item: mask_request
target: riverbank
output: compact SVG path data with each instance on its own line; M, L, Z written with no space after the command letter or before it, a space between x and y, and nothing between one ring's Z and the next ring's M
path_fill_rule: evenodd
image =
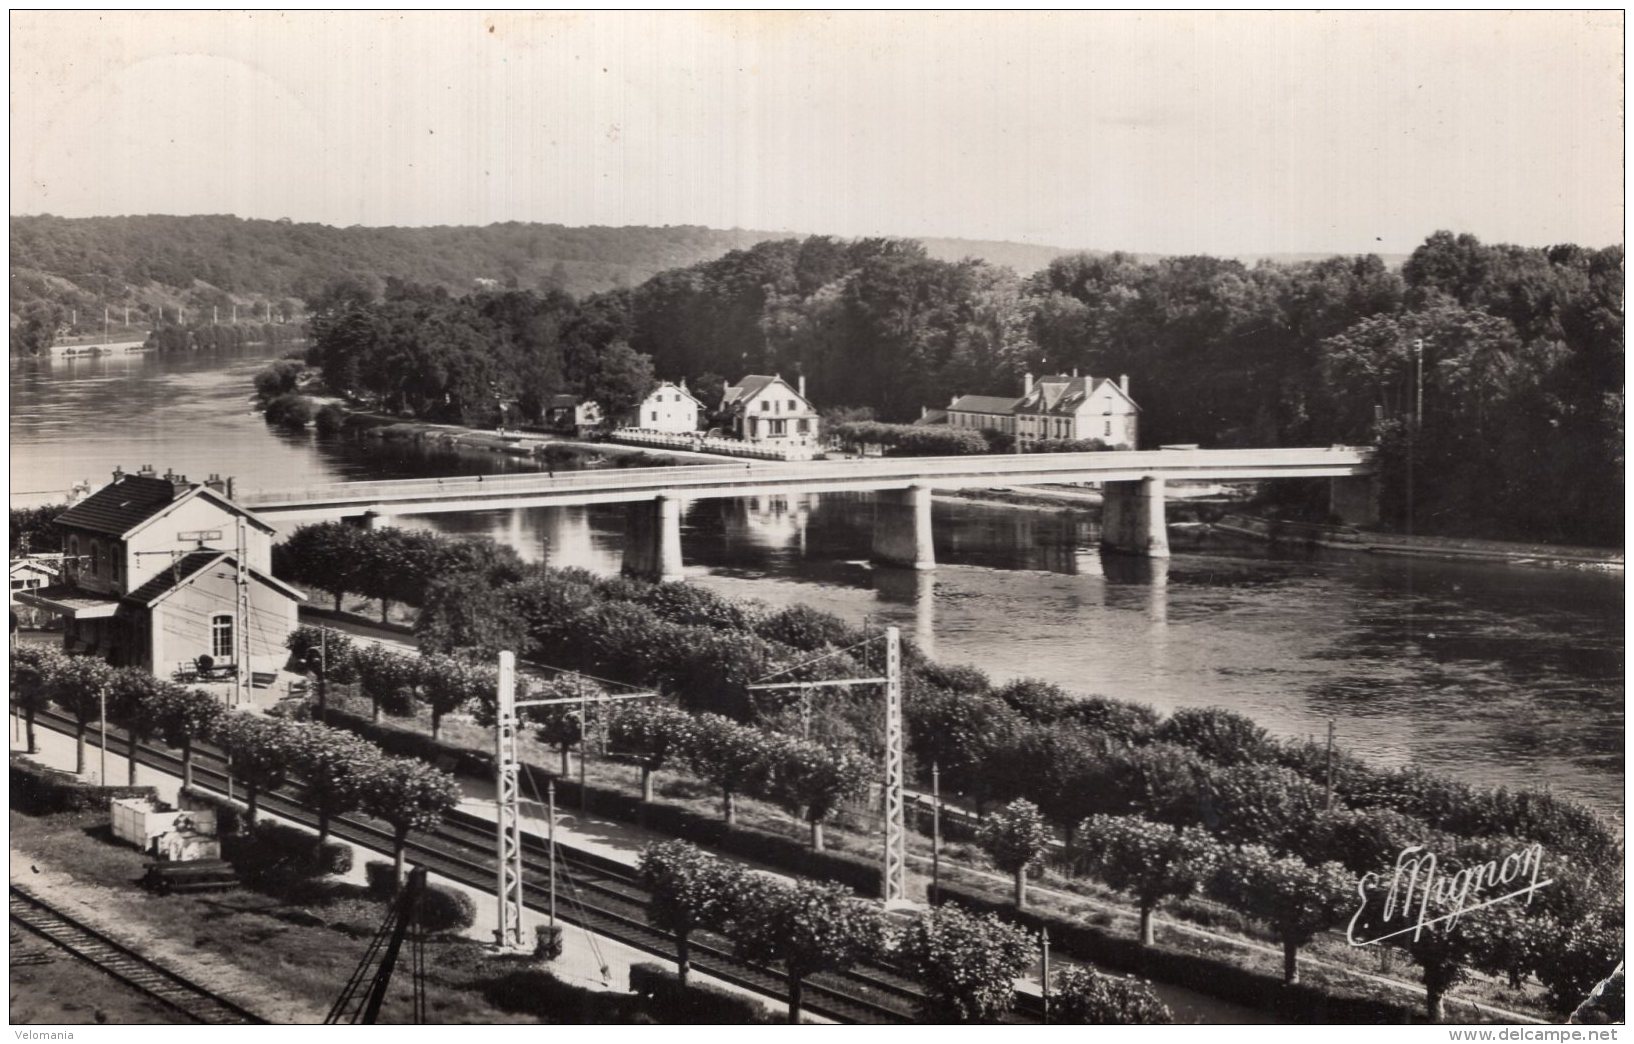
M1212 530L1281 546L1317 547L1384 555L1431 558L1450 561L1474 561L1542 568L1571 569L1620 574L1624 571L1624 554L1619 551L1545 544L1383 533L1346 526L1325 525L1264 518L1245 514L1231 513L1210 524Z
M549 447L559 447L582 457L633 458L655 461L661 464L703 463L722 463L721 456L669 448L661 449L605 442L572 439L534 429L480 429L468 426L406 419L372 412L348 409L342 404L347 414L346 428L364 438L438 443L453 448L485 452L522 459L541 459Z

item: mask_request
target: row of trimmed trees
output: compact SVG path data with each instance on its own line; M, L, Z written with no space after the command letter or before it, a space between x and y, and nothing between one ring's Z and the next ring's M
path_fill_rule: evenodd
M113 668L98 659L29 646L15 650L11 660L11 691L28 724L28 749L35 752L34 719L38 712L56 704L76 720L76 772L85 772L84 737L106 699L108 719L126 730L130 785L136 784L136 747L155 738L182 752L184 787L193 786L193 754L197 744L215 743L229 759L231 777L243 785L248 823L255 825L263 796L291 784L318 814L318 847L327 842L334 818L359 810L392 826L394 837L394 862L400 883L408 832L432 828L458 801L461 793L453 776L416 758L388 755L376 745L348 731L308 722L227 711L213 694L162 681L137 668Z
M681 840L650 844L643 852L639 871L649 895L647 913L652 923L676 937L678 974L683 984L689 979L692 933L705 930L729 938L741 958L782 968L789 985L789 1022L799 1022L805 982L814 975L887 960L915 975L926 990L926 1019L987 1023L1013 1007L1016 981L1034 963L1036 943L1023 930L992 915L976 916L952 904L929 910L904 927L891 922L873 902L861 900L840 884L802 880L787 883L712 856ZM1072 968L1058 980L1052 1010L1055 1021L1069 1023L1170 1022L1169 1012L1145 984Z
M1323 932L1340 927L1359 913L1359 875L1334 860L1312 861L1255 844L1225 844L1198 827L1179 827L1134 816L1095 815L1082 823L1061 858L1073 871L1089 873L1135 901L1142 945L1154 944L1153 913L1168 900L1203 894L1263 924L1283 949L1284 981L1298 982L1297 952ZM1548 988L1551 1004L1568 1014L1620 958L1622 909L1620 903L1584 903L1582 896L1562 896L1575 882L1563 880L1564 889L1466 913L1395 941L1423 970L1428 1018L1440 1019L1444 995L1476 970L1504 978L1514 990L1533 974ZM1020 799L984 819L977 841L1000 868L1014 875L1017 907L1025 907L1028 875L1043 871L1054 845L1044 818L1033 803ZM1454 880L1460 871L1471 871L1496 853L1490 848L1455 850L1440 870ZM1425 902L1426 918L1454 912L1448 902L1434 895ZM1370 909L1363 934L1375 934L1378 911Z
M846 802L863 794L875 774L871 759L847 745L805 739L737 722L718 714L691 714L672 704L656 701L621 705L610 711L584 713L572 704L522 709L521 715L539 741L560 751L562 775L569 774L569 752L583 751L598 715L602 718L611 755L641 767L643 801L653 800L655 773L680 766L721 792L726 822L736 822L736 798L747 795L772 800L809 827L813 849L824 850L823 828ZM489 664L461 657L424 653L409 656L377 645L353 646L341 635L330 632L325 650L330 680L354 679L378 715L382 705L398 713L412 713L414 702L429 707L435 738L444 715L462 709L483 720L492 720L497 674ZM594 680L570 675L544 681L519 676L518 699L592 697L604 691ZM304 658L318 641L315 629L304 628L291 635L289 646Z

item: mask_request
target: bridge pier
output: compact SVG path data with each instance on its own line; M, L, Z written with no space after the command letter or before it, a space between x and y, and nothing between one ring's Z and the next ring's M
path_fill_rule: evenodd
M935 562L931 516L931 489L925 486L910 486L905 489L878 491L875 495L875 508L872 547L872 557L877 561L892 565L920 570L935 569Z
M381 527L383 515L374 511L367 511L361 515L348 516L345 520L364 530L373 530Z
M626 508L626 538L622 570L625 575L662 582L677 582L684 579L682 564L680 523L681 517L681 501L672 495L661 495L650 501L630 502Z
M1101 546L1103 550L1165 559L1170 555L1166 525L1164 479L1154 475L1137 481L1111 481L1103 483L1103 501L1101 531Z
M1379 483L1376 475L1358 475L1346 477L1337 477L1330 480L1329 511L1347 524L1365 527L1377 525L1380 518L1380 494Z

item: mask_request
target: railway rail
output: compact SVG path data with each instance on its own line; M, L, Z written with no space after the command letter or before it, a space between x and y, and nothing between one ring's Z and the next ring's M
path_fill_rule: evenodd
M263 1024L263 1018L162 965L69 915L42 898L14 884L10 887L10 920L193 1020L206 1025L236 1025Z
M644 909L647 896L629 867L558 842L559 920L670 961L677 959L673 936L647 923ZM810 1013L839 1022L901 1024L915 1020L925 997L911 977L889 968L863 967L810 977L805 983L802 1006ZM407 856L435 873L486 892L492 889L495 873L493 861L494 825L489 821L455 809L436 830L410 835ZM697 932L691 941L690 962L697 971L778 1000L787 997L787 979L784 973L737 958L724 938ZM524 833L524 904L540 912L548 908L548 857L544 839ZM333 836L388 855L392 850L392 832L362 817L351 814L331 821ZM225 795L228 791L225 757L203 745L194 747L194 788ZM290 794L299 787L286 787L282 792L260 796L263 810L308 826L316 825L316 815ZM179 776L181 757L148 744L138 744L136 762ZM35 724L72 735L73 720L49 710L38 713ZM1036 1021L1036 1008L1031 997L1018 992L1017 1020ZM124 754L124 734L109 730L122 741L109 747Z

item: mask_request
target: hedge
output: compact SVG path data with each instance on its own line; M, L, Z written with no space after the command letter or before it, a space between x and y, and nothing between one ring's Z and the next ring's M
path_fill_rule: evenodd
M29 814L37 815L76 811L108 810L108 802L115 798L148 798L157 801L157 790L151 786L128 786L106 787L92 785L69 773L40 765L14 753L10 760L10 807Z
M657 964L644 962L631 965L629 972L630 990L647 1002L668 1021L695 1024L759 1024L777 1022L766 1007L753 999L713 985L692 980L683 988L677 974Z
M463 891L445 886L428 884L421 894L419 916L419 924L424 931L432 933L457 932L470 928L475 922L477 911L475 903L468 894Z

